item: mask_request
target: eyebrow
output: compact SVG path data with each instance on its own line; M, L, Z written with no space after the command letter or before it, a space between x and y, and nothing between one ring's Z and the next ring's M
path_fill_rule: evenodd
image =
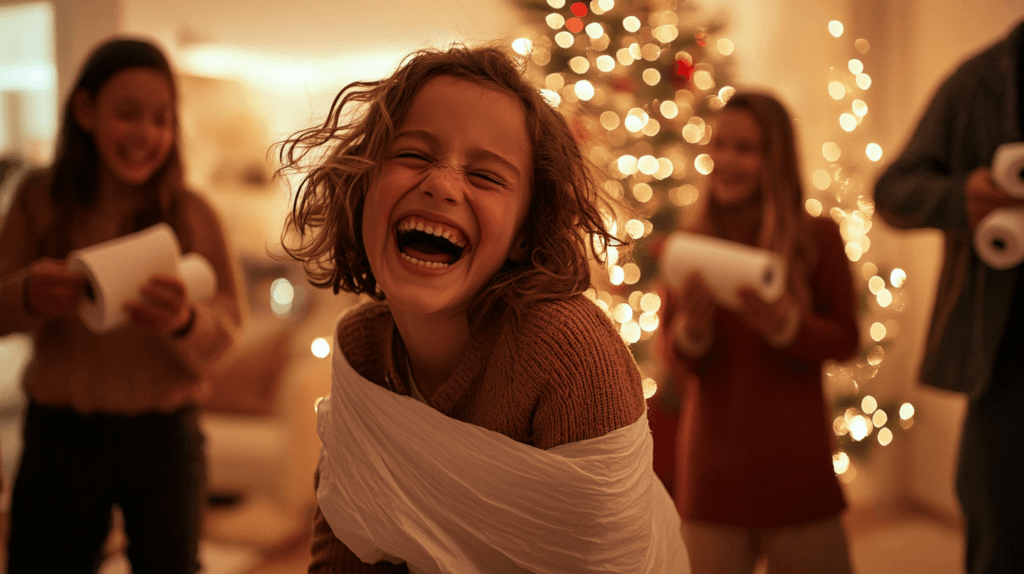
M496 161L514 172L517 178L523 177L519 169L501 155L495 152L481 148L477 148L471 155L471 159L482 159ZM434 134L424 130L409 130L398 133L395 139L396 141L401 138L410 138L420 140L432 146L436 147L439 145L439 141Z

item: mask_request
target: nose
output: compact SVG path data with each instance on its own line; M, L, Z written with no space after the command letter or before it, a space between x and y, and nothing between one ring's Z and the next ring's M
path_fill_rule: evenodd
M429 175L423 184L423 193L435 200L454 205L461 203L465 196L464 188L465 182L465 175L461 169L452 165L437 165L431 170Z

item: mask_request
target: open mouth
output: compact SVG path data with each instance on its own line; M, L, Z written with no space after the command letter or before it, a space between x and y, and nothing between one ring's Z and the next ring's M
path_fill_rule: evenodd
M396 231L396 242L399 251L406 260L417 265L430 268L442 268L450 266L459 260L465 251L467 242L459 231L449 226L416 217L408 217L398 223Z

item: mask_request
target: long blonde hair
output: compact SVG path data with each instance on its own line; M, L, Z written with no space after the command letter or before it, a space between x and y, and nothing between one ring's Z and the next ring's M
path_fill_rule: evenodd
M744 111L750 113L760 127L762 136L761 151L763 158L760 181L761 199L761 219L755 245L783 254L790 269L789 276L790 289L806 308L811 305L808 277L817 257L809 217L803 212L803 194L794 132L790 116L783 105L774 97L763 93L738 92L729 99L722 111ZM683 213L681 226L684 230L721 237L720 206L713 200L713 195L705 190L694 204Z

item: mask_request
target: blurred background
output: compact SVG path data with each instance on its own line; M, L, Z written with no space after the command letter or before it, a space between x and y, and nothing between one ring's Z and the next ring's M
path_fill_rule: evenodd
M308 556L308 518L313 503L312 472L318 451L313 402L329 390L328 343L336 316L355 299L309 288L298 268L273 259L290 196L286 183L271 178L277 162L271 146L297 130L322 120L336 92L349 81L383 77L410 51L420 47L499 40L531 56L531 73L566 106L590 104L591 117L579 116L583 131L605 129L614 142L619 117L628 121L633 105L644 111L644 86L622 88L622 75L602 82L597 70L574 71L558 36L575 12L571 1L492 0L280 2L268 0L0 0L0 225L13 188L25 169L49 163L65 92L90 48L110 33L148 35L164 47L178 73L183 150L188 182L219 209L246 276L252 317L239 345L217 368L214 396L205 412L212 498L203 547L204 573L302 572ZM636 16L663 45L689 51L695 66L686 98L677 96L682 132L664 118L664 133L690 147L666 145L671 177L613 157L609 163L622 191L644 214L635 236L653 241L690 202L700 183L701 115L712 112L723 88L762 88L778 94L795 116L808 192L808 211L830 215L842 223L853 274L862 297L863 354L848 365L828 365L826 383L836 414L837 456L834 464L846 491L854 565L859 573L961 572L961 525L952 483L964 399L918 385L916 374L941 259L937 231L894 232L872 215L871 188L880 170L900 151L937 84L965 57L1006 34L1024 15L1020 0L596 0L586 3L591 20ZM654 402L673 392L645 345L658 327L642 322L651 305L639 302L657 275L641 248L635 272L625 264L599 280L592 294L613 316L640 362ZM18 380L31 350L26 336L0 338L0 445L6 489L0 497L0 512L5 513L18 456L22 398ZM115 535L105 572L126 571ZM567 84L573 75L592 74L593 94ZM601 107L618 111L613 130L599 114ZM654 138L648 116L634 129ZM658 37L658 25L676 28L671 38ZM608 146L589 153L600 164ZM628 32L607 30L613 42Z

